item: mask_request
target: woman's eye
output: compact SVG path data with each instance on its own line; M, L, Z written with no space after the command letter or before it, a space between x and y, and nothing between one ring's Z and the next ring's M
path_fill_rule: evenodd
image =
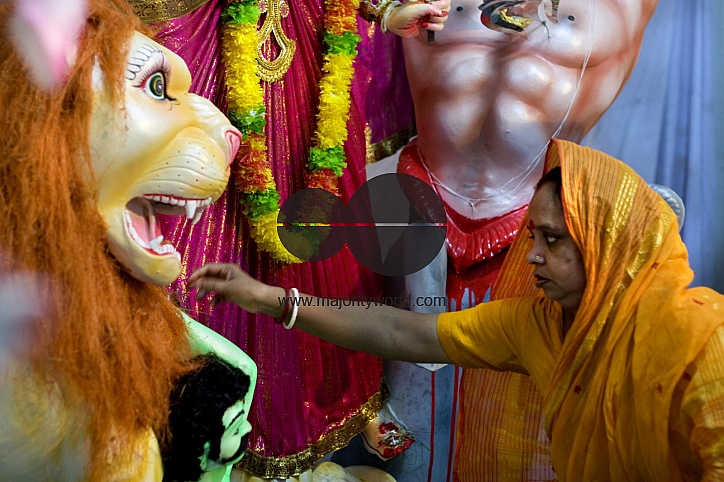
M153 98L157 100L164 100L166 97L166 81L165 76L163 72L157 71L149 76L145 83L145 91Z
M551 244L558 240L559 238L558 236L548 235L546 237L547 244Z

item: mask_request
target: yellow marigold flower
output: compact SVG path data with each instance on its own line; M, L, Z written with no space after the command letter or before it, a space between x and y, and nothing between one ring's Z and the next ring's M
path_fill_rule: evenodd
M267 252L280 262L287 263L301 263L304 261L289 253L279 239L277 228L278 224L277 219L279 211L277 210L262 216L257 221L250 221L251 229L251 235L261 250Z

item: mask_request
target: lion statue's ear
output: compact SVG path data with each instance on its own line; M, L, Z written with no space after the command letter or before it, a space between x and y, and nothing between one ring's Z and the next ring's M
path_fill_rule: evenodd
M77 52L77 43L82 31L86 16L86 0L18 0L9 22L9 28L13 44L25 62L35 83L43 89L50 90L58 86L66 76L74 62Z

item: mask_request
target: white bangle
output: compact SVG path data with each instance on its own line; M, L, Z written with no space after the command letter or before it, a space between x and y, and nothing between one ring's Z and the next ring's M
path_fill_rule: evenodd
M399 0L394 0L384 7L384 11L381 19L380 20L380 26L383 33L388 33L388 28L387 24L388 18L393 9L403 5Z
M299 296L299 291L295 288L291 288L290 291L292 299L292 311L291 316L288 322L285 321L283 324L284 328L291 329L294 325L297 317L299 306L300 297Z

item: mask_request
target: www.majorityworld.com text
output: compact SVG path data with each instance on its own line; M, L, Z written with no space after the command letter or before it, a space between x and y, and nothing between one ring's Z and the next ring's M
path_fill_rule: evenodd
M290 296L278 297L279 306L284 306L288 304L291 306L324 306L335 307L339 309L350 306L362 306L367 309L371 306L380 306L385 305L389 306L430 307L447 307L447 298L444 296L421 296L413 297L409 295L405 296L401 295L399 296L376 297L356 296L342 296L322 297L304 296L296 297Z

